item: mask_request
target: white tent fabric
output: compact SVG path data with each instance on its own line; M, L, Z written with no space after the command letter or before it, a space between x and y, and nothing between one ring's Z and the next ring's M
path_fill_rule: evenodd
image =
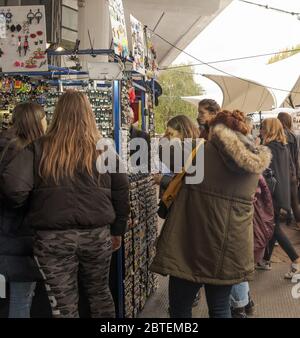
M223 93L223 103L222 105L224 109L239 109L248 112L263 110L270 110L273 108L281 107L287 99L291 91L295 91L300 92L300 82L299 78L300 60L300 53L283 60L269 65L264 65L255 69L255 73L253 69L245 68L233 77L214 70L209 72L204 73L204 76L215 82L221 89ZM300 100L300 95L296 93L298 102Z
M198 104L201 100L209 98L212 99L214 99L221 107L222 103L218 97L214 97L213 95L207 96L209 95L202 95L200 96L189 96L181 97L181 99L192 104L196 106L198 106Z
M266 110L276 106L276 99L271 91L265 87L252 80L249 82L228 76L218 75L205 74L204 76L210 79L216 83L221 89L223 94L223 101L222 106L224 109L231 110L238 109L247 113L253 112L255 111Z
M208 26L211 21L221 13L233 0L211 0L207 1L191 0L142 0L123 0L126 19L127 23L130 23L129 16L131 14L151 29L174 45L184 50L200 33L204 29ZM154 35L153 41L157 51L159 64L160 67L169 66L181 52ZM128 24L128 35L130 35L130 28Z
M284 103L283 101L282 107L299 107L300 105L300 75L297 81L292 89L291 93L286 97Z

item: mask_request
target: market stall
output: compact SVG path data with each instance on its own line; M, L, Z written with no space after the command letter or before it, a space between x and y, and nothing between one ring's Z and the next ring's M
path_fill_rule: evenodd
M37 102L44 107L48 121L51 122L56 103L61 95L67 90L72 88L86 93L92 106L98 128L104 137L114 138L117 151L121 154L129 151L127 147L130 136L129 132L131 125L129 114L133 109L136 121L140 128L151 135L155 135L154 113L153 109L155 96L154 83L157 67L155 51L143 25L132 17L132 34L135 42L132 57L129 57L124 20L122 16L122 1L113 1L110 10L112 28L114 36L114 48L110 50L86 50L60 51L48 49L42 44L40 35L32 31L46 31L40 26L45 24L44 6L4 7L4 12L13 14L9 25L17 25L19 21L22 27L17 38L11 31L4 37L3 54L0 63L2 70L0 74L0 130L9 128L11 123L11 114L17 103L30 100ZM143 308L147 300L157 287L156 276L148 270L155 253L155 243L157 236L157 203L156 188L153 178L150 174L130 174L130 195L131 211L122 247L113 257L111 269L111 288L116 306L117 317L136 317ZM90 73L48 65L49 56L61 57L70 55L74 57L81 55L108 55L110 60L121 68L117 80L109 73L104 76L91 77ZM43 285L39 285L32 309L33 317L50 316L49 306ZM89 317L87 300L81 289L81 316ZM44 51L39 54L46 62L41 66L37 60L37 47ZM133 68L129 71L124 68L129 62ZM32 67L27 66L30 58ZM27 23L25 32L23 21ZM18 65L13 56L18 59ZM43 44L46 40L44 36Z

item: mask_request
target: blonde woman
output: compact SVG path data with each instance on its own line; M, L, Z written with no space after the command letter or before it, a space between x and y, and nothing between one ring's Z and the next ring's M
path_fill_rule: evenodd
M270 118L263 121L262 125L261 134L264 144L269 147L272 153L272 160L270 166L276 178L277 182L273 196L273 200L275 220L275 228L273 237L270 241L265 253L264 260L258 264L258 268L263 269L270 270L271 266L270 261L276 240L289 257L292 262L290 271L285 276L286 279L291 279L295 274L300 273L300 259L298 254L284 233L281 228L279 217L281 208L289 212L291 205L290 180L290 156L285 133L281 122L275 118Z
M110 318L115 316L115 309L108 285L111 253L121 247L121 237L125 232L129 207L129 182L126 174L112 173L99 174L96 168L97 153L96 144L100 137L89 101L85 94L73 91L69 91L60 98L55 110L52 123L45 137L34 143L32 147L26 149L9 164L0 178L0 185L7 198L16 205L21 205L28 201L30 206L24 222L31 225L36 233L34 253L45 277L49 298L51 299L53 317L64 318L78 318L78 274L82 281L89 301L92 318Z

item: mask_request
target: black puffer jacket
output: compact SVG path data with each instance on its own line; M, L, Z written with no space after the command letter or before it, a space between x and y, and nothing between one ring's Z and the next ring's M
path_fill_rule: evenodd
M38 172L42 152L43 140L42 138L25 149L13 160L0 177L0 184L3 192L15 206L23 206L28 200L29 204L28 212L25 218L25 224L29 224L36 230L56 230L79 229L89 229L111 225L111 234L117 236L125 233L129 211L129 184L127 175L116 173L112 174L108 173L100 175L97 171L95 162L94 176L92 177L86 173L77 172L73 181L68 178L64 178L58 186L52 181L45 182L39 177Z
M3 195L0 194L0 274L4 275L9 282L30 282L42 279L38 269L33 258L33 243L32 232L29 226L25 226L23 223L24 216L27 211L27 205L25 204L19 208L14 208ZM0 174L4 171L6 166L15 158L20 151L16 145L14 132L12 130L0 133Z

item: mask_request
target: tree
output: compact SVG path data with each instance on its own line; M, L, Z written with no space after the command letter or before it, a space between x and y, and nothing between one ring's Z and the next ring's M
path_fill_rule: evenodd
M197 107L181 99L182 96L194 96L203 94L203 90L200 85L195 82L194 75L194 70L190 65L183 68L173 69L162 71L158 80L163 90L163 94L159 99L159 105L155 109L155 115L156 131L161 134L164 133L167 121L177 115L185 114L194 120L196 120L197 114Z
M287 58L295 54L299 53L300 49L300 44L296 45L291 48L287 48L276 54L272 57L269 59L268 64L274 63Z

